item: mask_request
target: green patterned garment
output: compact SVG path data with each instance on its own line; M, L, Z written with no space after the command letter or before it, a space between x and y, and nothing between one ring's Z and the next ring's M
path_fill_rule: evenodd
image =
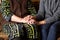
M2 16L3 16L8 22L13 14L10 9L10 4L9 0L2 0L1 7ZM27 12L34 16L36 14L36 10L35 9L32 5L30 0L27 0L27 6L28 4L27 8Z
M22 24L10 23L9 24L8 23L3 26L3 32L7 34L10 40L16 37L20 37L21 38L21 37L25 37L30 39L35 39L40 37L38 37L39 34L38 35L37 28L36 28L36 25L24 24L23 23ZM25 30L22 28L25 27ZM24 33L24 32L26 32ZM25 34L26 33L26 34ZM26 36L25 36L26 35Z
M31 0L28 0L28 9L27 7L29 14L30 12L32 16L36 15L36 10L34 6L32 4Z
M3 30L9 37L11 39L15 37L20 37L22 35L23 37L24 33L23 35L23 29L21 27L24 25L26 27L27 33L27 37L30 38L35 38L36 37L37 39L37 30L35 33L34 29L35 30L33 26L32 25L24 24L20 25L22 24L12 23L5 23L7 24L3 25ZM9 0L2 0L1 7L1 12L3 17L4 17L8 22L13 14L10 9L10 4ZM33 14L33 17L36 13L35 9L32 5L30 1L31 0L28 0L28 7L27 7L29 14L30 12L32 16ZM20 26L21 29L19 29ZM35 35L35 36L34 37L34 35Z
M12 14L10 10L10 5L9 0L2 0L1 7L1 11L2 15L7 21L11 19L9 18L13 15Z
M18 26L19 28L18 24L14 23L7 23L3 25L3 32L8 35L8 36L10 40L16 37L20 37L20 35L21 29L19 33L19 29ZM20 28L21 28L21 27L20 26ZM22 31L23 33L23 30Z

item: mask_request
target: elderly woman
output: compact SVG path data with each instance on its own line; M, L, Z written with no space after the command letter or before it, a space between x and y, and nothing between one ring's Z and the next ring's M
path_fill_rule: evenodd
M35 8L33 7L30 0L0 0L1 2L1 12L2 16L7 20L5 21L14 22L16 23L7 23L3 25L3 29L5 33L9 36L9 40L20 40L20 37L24 35L23 26L26 26L27 25L27 27L30 25L28 25L23 23L28 23L29 24L30 22L29 23L30 18L31 18L33 17L29 15L33 15L36 14ZM30 24L31 28L32 26ZM33 37L34 37L34 36L33 35Z

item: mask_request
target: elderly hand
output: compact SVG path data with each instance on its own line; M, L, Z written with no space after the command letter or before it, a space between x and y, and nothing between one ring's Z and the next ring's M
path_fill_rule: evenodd
M35 24L36 21L33 19L32 19L28 21L28 24Z
M20 20L24 23L29 23L29 21L34 17L30 15L29 15L27 16L21 19L23 20Z
M34 16L29 15L23 18L24 22L22 23L33 24L37 24L37 22L38 21L34 20Z
M33 18L33 16L29 15L25 17L23 17L25 18L23 19L27 21L28 20L29 22L29 20Z

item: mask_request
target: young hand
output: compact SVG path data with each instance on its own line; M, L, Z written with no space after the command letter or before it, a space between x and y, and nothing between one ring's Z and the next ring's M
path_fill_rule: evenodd
M46 21L44 20L39 22L38 21L38 25L42 25L46 24Z

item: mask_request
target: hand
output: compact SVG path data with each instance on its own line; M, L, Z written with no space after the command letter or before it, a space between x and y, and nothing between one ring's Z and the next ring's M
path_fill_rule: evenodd
M21 22L30 24L31 23L33 23L29 21L31 20L32 21L31 18L32 20L33 16L29 15L25 17L23 18L22 18Z
M29 20L25 20L23 17L21 20L22 23L28 23Z
M28 20L28 21L34 17L30 15L29 15L25 17L24 16L24 20Z
M28 24L36 24L36 21L34 19L30 19L28 22Z
M44 20L39 22L38 21L38 25L42 25L46 24L46 21Z

